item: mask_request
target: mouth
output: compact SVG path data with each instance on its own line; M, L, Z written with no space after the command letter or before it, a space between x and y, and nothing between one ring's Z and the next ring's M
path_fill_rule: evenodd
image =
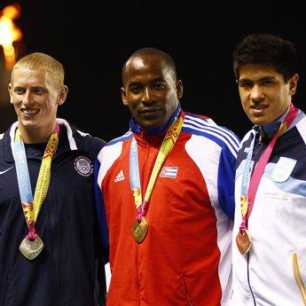
M21 108L21 111L25 119L31 119L36 116L39 112L39 109L33 109Z
M149 116L153 115L160 114L161 110L160 109L152 108L153 109L146 108L148 109L143 109L139 111L140 114L145 116Z
M251 105L250 108L251 112L255 115L259 115L263 114L268 107L268 105L259 104L257 105Z
M152 119L160 116L161 112L161 110L156 108L146 108L148 109L143 109L139 111L139 114L143 117L147 119L151 119L152 117Z

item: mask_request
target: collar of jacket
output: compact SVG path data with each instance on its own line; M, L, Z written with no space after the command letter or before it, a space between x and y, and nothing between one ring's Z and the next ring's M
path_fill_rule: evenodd
M57 123L60 124L61 128L59 144L58 149L56 153L56 157L57 156L71 150L78 150L77 144L75 139L73 135L73 131L70 125L66 120L59 118L57 118ZM2 141L4 141L3 151L4 149L3 155L6 162L10 163L14 163L14 161L12 153L12 143L15 132L18 125L18 122L14 122L11 126L9 130L8 130L4 133Z
M254 126L254 128L263 141L263 142L268 141L272 138L273 134L276 132L280 125L283 120L287 114L289 110L289 108L284 114L279 117L274 121L270 123L264 125L258 126Z
M180 105L179 103L176 109L165 124L159 127L149 128L145 129L140 126L135 120L134 118L131 118L129 123L129 127L132 132L138 134L142 134L146 136L161 136L165 134L168 128L173 122L175 118L179 115L182 110Z

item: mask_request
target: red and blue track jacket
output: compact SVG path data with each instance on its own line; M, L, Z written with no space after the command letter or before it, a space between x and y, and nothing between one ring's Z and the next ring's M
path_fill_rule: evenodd
M231 292L231 244L232 222L234 211L234 175L236 155L239 144L237 137L230 131L217 125L210 119L191 114L184 114L184 122L182 131L174 147L162 167L149 202L146 217L149 224L148 234L142 244L137 244L131 235L131 229L136 217L136 210L129 180L129 153L132 135L137 139L141 185L144 194L157 155L165 133L145 133L132 119L131 130L124 135L108 143L98 154L97 181L102 193L102 201L98 208L103 234L108 232L109 258L112 274L107 300L107 306L184 306L188 305L205 306L221 306L228 305ZM108 225L104 224L104 216Z

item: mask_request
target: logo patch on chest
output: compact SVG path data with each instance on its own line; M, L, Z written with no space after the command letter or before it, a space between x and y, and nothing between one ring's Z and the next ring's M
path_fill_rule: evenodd
M74 161L74 167L78 174L79 174L82 176L88 177L89 176L93 173L93 166L90 159L88 157L82 156L78 156Z
M161 171L160 173L160 177L175 179L177 177L178 171L178 167L176 166L164 166Z
M117 175L114 180L115 183L125 180L125 177L122 169Z

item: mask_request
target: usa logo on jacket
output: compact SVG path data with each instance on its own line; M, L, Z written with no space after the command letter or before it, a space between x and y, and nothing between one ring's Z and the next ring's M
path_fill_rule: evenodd
M84 156L78 156L74 161L74 167L75 169L78 173L79 174L86 177L90 176L93 172L93 166L90 159Z

